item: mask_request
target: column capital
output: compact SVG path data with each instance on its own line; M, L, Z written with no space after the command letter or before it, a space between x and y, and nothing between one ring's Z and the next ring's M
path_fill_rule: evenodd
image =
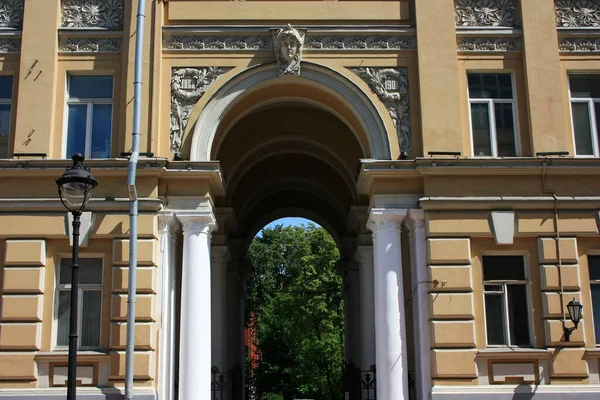
M211 263L216 263L223 264L227 265L227 264L231 259L231 255L227 247L228 246L212 246L211 249Z
M407 209L398 209L376 208L372 208L367 223L367 228L374 233L384 230L401 230L402 223L406 216L408 211Z
M373 247L371 246L358 246L356 251L354 255L354 258L359 264L372 263L374 262Z
M408 228L410 232L414 232L417 229L424 229L424 222L425 212L420 209L410 209L406 218L405 223L406 227Z
M174 234L179 228L179 223L177 220L173 211L166 210L160 212L157 214L159 223L158 226L159 233L163 234L166 233Z
M192 234L199 233L210 233L217 229L217 225L216 220L212 212L208 211L175 211L175 216L181 223L183 232Z

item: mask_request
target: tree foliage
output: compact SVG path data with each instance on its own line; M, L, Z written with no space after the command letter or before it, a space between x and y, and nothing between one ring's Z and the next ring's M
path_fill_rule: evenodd
M343 322L342 280L335 272L335 265L339 258L339 253L333 238L322 228L309 223L309 225L285 227L278 225L273 228L264 229L253 241L249 250L249 258L254 268L248 282L248 314L252 313L256 319L258 348L262 357L257 369L250 374L251 384L255 387L258 399L283 397L283 399L306 398L318 400L337 400L342 398L343 336Z

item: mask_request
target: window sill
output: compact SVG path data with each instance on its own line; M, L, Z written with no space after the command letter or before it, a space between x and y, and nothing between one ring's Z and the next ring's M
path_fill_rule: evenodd
M590 349L586 349L585 352L585 356L591 358L600 358L600 347L598 348Z
M546 359L552 355L552 350L546 349L540 349L520 347L500 347L496 348L479 349L477 353L477 358L484 359L496 358L509 359L519 359L523 358Z
M38 362L56 362L65 361L68 357L68 350L57 350L59 351L45 352L38 352L35 356L35 360ZM109 352L84 350L85 351L77 351L77 359L78 363L81 362L99 361L104 359L108 360L110 356Z

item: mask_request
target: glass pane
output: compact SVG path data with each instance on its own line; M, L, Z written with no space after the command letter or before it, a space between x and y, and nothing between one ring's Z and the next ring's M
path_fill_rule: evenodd
M91 158L110 158L111 127L112 123L112 105L108 104L95 104L93 107L92 134L92 141Z
M588 255L588 266L589 270L590 280L600 280L600 255Z
M508 285L507 289L508 299L509 319L510 341L512 345L526 346L530 345L529 323L528 314L528 305L525 285Z
M83 104L84 105L69 105L68 116L67 141L67 151L66 156L67 158L76 153L80 153L85 156L86 118L87 120L87 105Z
M470 98L493 98L512 99L512 91L511 74L469 74L468 76L469 94Z
M83 297L82 321L81 325L82 329L81 336L81 347L98 347L100 343L101 301L101 290L83 290Z
M578 103L572 102L572 108L573 126L575 138L576 152L577 155L593 155L590 120L588 103Z
M70 300L70 291L59 291L58 294L57 321L57 345L62 346L68 345L69 320Z
M8 158L9 152L9 139L10 131L11 109L11 105L6 104L2 104L0 107L0 158Z
M490 156L491 154L490 132L489 119L489 110L487 104L475 103L471 103L471 114L473 137L474 156Z
M102 285L102 259L98 258L79 258L80 270L79 284L95 284ZM72 260L68 258L61 259L60 284L71 284L71 268Z
M597 145L596 151L600 153L600 102L595 102L594 105L594 113L596 120L596 147Z
M569 77L571 94L571 98L600 98L600 75L570 75Z
M484 281L497 280L525 280L524 261L523 256L483 256L483 277Z
M512 157L516 156L515 136L513 112L513 108L512 104L504 104L494 104L496 128L497 146L498 156L507 157Z
M502 302L502 295L494 295L486 294L485 298L487 338L488 345L500 345L507 344L504 337L504 322Z
M113 76L71 76L69 79L69 98L90 99L112 99L113 95Z
M593 316L594 328L596 344L600 344L600 285L591 285L592 304Z
M11 76L0 76L0 99L11 99L12 97L13 77Z
M491 285L487 284L485 285L484 286L484 290L487 292L497 292L502 293L503 291L503 285Z

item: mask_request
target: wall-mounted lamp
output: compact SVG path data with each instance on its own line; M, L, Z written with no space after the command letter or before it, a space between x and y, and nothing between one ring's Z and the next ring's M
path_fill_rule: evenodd
M567 308L570 317L575 327L568 328L564 326L565 340L566 342L570 342L570 337L573 331L577 329L578 323L580 322L582 315L582 309L583 305L573 298L574 299L567 304Z

